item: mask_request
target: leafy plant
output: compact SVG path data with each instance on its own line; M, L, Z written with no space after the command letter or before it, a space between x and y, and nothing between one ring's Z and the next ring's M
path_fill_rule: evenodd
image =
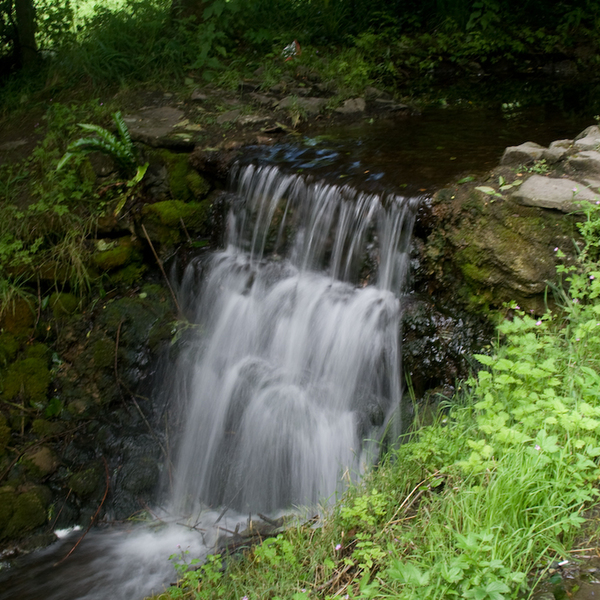
M101 152L111 157L125 175L130 176L135 173L137 164L134 147L128 130L120 112L116 111L113 116L117 131L117 136L97 125L80 123L79 128L94 133L96 137L81 138L73 142L68 146L67 150L55 169L60 170L71 160L75 153Z

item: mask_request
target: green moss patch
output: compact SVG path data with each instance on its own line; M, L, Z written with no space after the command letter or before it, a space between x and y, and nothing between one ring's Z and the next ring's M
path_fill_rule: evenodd
M92 257L92 261L97 268L103 271L109 271L121 267L141 258L136 246L130 237L126 237L114 241L98 240L98 251Z
M71 293L55 293L50 296L49 301L54 317L58 319L58 318L73 314L79 309L79 299Z
M4 395L7 400L16 400L17 398L28 401L31 406L40 409L44 407L47 399L46 396L51 379L51 375L48 369L46 360L38 357L20 359L9 366L7 371L4 383Z
M47 515L46 510L38 494L34 489L19 495L14 502L14 511L5 529L5 536L13 538L18 538L22 536L45 523Z
M193 170L189 163L189 155L173 153L167 150L161 150L160 155L168 171L168 178L171 195L174 199L186 202L191 200L204 198L210 190L210 185L197 172Z
M174 245L182 241L185 235L185 229L189 232L201 232L206 228L211 204L207 201L199 203L187 203L177 200L169 200L145 206L142 212L143 216L143 223L151 239L166 247Z

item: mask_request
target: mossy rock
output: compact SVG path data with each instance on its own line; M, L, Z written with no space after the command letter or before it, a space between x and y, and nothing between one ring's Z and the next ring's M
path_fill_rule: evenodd
M40 478L46 477L54 473L58 468L60 462L55 452L47 446L41 446L41 447L28 451L23 458L23 462L27 470L33 477Z
M51 379L51 375L48 369L46 360L38 357L32 357L19 360L11 364L7 370L4 382L4 395L7 400L15 400L18 398L28 401L31 406L40 409L46 405L47 401L47 393Z
M38 494L35 490L31 490L21 494L14 501L14 511L5 529L4 533L5 537L14 538L19 538L24 536L29 532L42 525L46 522L47 514L46 510Z
M20 345L15 336L7 332L0 333L0 367L6 365L15 358L20 347Z
M65 429L65 425L59 421L51 421L44 419L34 419L31 426L32 431L40 438L56 436L63 432Z
M100 466L96 464L85 469L70 476L68 480L68 485L72 492L80 498L85 499L90 497L96 492L100 490L102 483L102 472Z
M25 358L37 358L47 360L50 355L50 350L48 346L42 343L37 342L26 348L25 353Z
M35 324L35 316L32 304L22 298L17 298L0 316L0 329L17 337L22 337L29 333Z
M126 266L123 268L113 272L109 275L110 282L116 285L124 285L122 286L130 287L141 280L144 274L147 270L147 265L134 263Z
M4 416L0 413L0 458L4 455L6 448L10 441L11 434L11 430Z
M166 248L178 244L184 239L185 231L192 232L202 232L206 230L211 206L209 201L187 203L177 200L169 200L147 205L142 209L143 223L151 240L159 243Z
M114 367L115 351L115 343L107 338L103 337L94 341L92 344L92 355L95 367L99 369Z
M80 302L78 298L72 294L68 293L57 292L50 295L49 303L53 313L54 318L57 319L76 313L79 308Z
M172 198L185 202L196 199L201 199L207 196L210 190L210 185L190 166L188 154L180 154L171 152L167 150L161 150L160 155L167 169L168 175L169 186Z
M139 261L141 257L136 244L132 241L131 237L126 237L116 240L98 240L97 245L98 251L92 255L92 261L95 266L102 271L110 271L124 266L135 261Z

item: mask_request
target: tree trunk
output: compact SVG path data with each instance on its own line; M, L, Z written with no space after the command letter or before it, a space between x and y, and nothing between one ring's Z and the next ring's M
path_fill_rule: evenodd
M33 0L15 0L15 4L16 22L18 38L16 47L17 51L17 57L22 67L28 67L37 60L38 56L37 46L35 38L36 25L35 10L33 4Z

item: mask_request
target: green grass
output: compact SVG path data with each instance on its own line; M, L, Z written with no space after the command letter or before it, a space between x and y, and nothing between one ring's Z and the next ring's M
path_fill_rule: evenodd
M242 560L230 560L222 573L218 556L193 575L180 567L181 583L158 598L222 598L275 599L390 598L440 600L454 597L493 600L528 598L555 558L566 558L585 522L584 512L598 502L600 436L600 267L597 250L600 213L591 205L581 229L587 243L576 265L563 269L566 287L556 291L563 310L537 320L513 305L514 318L499 325L499 341L488 356L477 356L484 369L463 384L460 394L440 410L434 424L421 427L417 421L408 441L393 451L332 509L323 511L321 528L298 527L246 553Z

